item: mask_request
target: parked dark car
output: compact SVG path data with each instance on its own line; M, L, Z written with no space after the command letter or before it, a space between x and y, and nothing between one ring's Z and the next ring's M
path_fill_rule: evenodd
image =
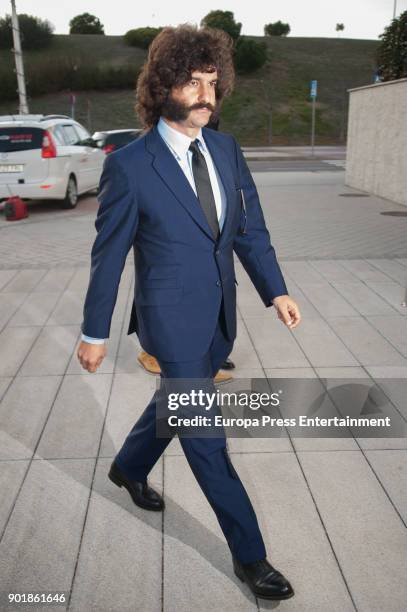
M93 134L92 138L103 151L107 154L128 144L139 137L142 131L141 129L123 129L119 130L99 131Z

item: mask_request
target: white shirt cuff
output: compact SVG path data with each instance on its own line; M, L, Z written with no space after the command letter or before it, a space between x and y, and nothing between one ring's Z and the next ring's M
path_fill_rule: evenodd
M103 344L105 343L105 339L95 338L87 336L84 334L82 334L82 341L93 344Z

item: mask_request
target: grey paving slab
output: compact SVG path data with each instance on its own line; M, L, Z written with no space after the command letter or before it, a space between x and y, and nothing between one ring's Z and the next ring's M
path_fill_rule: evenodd
M107 474L110 464L108 460L103 459L98 461L78 562L69 609L73 612L82 612L86 610L134 612L136 610L148 612L161 612L161 577L162 570L161 553L162 543L162 514L141 510L134 505L127 491L120 489L108 480ZM162 467L160 462L151 475L150 481L156 490L162 491Z
M9 387L7 392L0 403L0 459L16 459L31 458L61 381L61 377L55 376L46 376L42 377L31 377L15 378Z
M343 297L334 287L326 283L304 283L302 286L302 291L315 307L321 315L328 318L335 316L354 316L358 314L349 301Z
M41 279L33 289L34 292L38 292L53 293L55 292L60 293L65 289L67 284L70 280L75 271L75 268L66 268L60 267L57 269L50 269Z
M398 379L407 378L407 365L403 366L366 366L366 371L374 378L396 378Z
M353 606L336 561L296 458L293 453L276 453L253 455L232 455L232 461L247 489L259 521L270 562L286 575L291 582L295 591L295 596L286 602L281 602L279 607L288 610L314 610L322 612L328 610L354 610ZM260 609L270 609L270 603L259 600ZM317 574L323 588L315 589L315 578ZM247 587L241 587L247 594Z
M61 591L69 591L76 562L89 494L89 490L95 460L79 460L64 461L36 461L32 462L0 545L0 571L3 591L20 592L34 591L38 592ZM47 610L64 610L65 606L47 606ZM33 605L30 609L39 611L45 608ZM5 606L4 610L12 609Z
M111 385L111 374L107 374L96 377L91 377L79 375L71 375L65 377L59 391L42 435L38 448L38 454L45 458L75 458L96 457L99 445L103 423Z
M9 327L4 329L0 334L0 376L14 376L17 372L26 356L30 350L40 331L40 327Z
M281 264L282 272L290 277L302 288L304 284L312 283L313 284L323 283L324 279L323 275L308 262L299 260L297 261L282 261Z
M407 318L395 315L390 317L384 316L372 316L368 317L368 321L403 355L407 358Z
M388 282L384 282L366 281L369 287L373 290L401 314L407 317L407 308L400 306L405 298L405 289L400 284L396 283Z
M358 366L359 362L357 360L348 349L346 344L336 335L325 321L319 320L304 320L293 332L297 341L301 347L310 363L315 367L331 367ZM348 316L343 319L348 321Z
M7 389L10 385L13 379L14 378L10 376L8 377L1 377L0 380L0 399L1 401Z
M247 378L250 379L261 378L265 378L265 373L263 369L259 368L246 368L241 365L235 361L235 356L232 350L230 357L234 361L236 368L230 373L234 379L239 379L239 378L243 379ZM219 388L227 390L229 383L219 384Z
M312 452L322 452L345 451L356 451L360 448L357 443L353 438L347 437L316 437L312 438L300 437L292 437L291 439L294 447L297 452L301 451Z
M47 272L46 268L41 268L39 269L23 269L18 272L7 285L1 290L8 293L20 292L27 293L33 290L40 280L44 277Z
M374 378L378 386L383 390L385 394L407 422L407 411L406 398L407 382L404 377L396 377L390 378L378 376Z
M6 325L23 302L27 298L27 294L17 292L15 293L0 293L0 329Z
M233 572L230 553L216 518L194 477L184 457L168 456L165 460L165 490L167 507L164 515L163 584L163 611L168 612L188 612L192 609L199 611L211 609L221 609L226 601L230 610L246 612L258 609L251 593L244 592Z
M294 367L309 367L310 363L298 345L295 334L299 328L292 331L288 330L280 320L274 320L267 318L254 317L246 319L246 323L251 339L258 354L263 368Z
M364 316L375 315L391 315L395 314L394 308L392 307L375 292L366 285L360 282L349 282L345 283L339 282L334 282L333 285L334 289L346 299L358 313Z
M346 269L343 265L343 260L338 260L340 261L325 259L327 260L313 260L309 262L329 283L341 283L356 282L358 279L351 271Z
M389 277L405 287L407 286L407 271L405 267L398 262L394 260L390 259L367 259L367 261L380 270Z
M243 321L238 321L237 326L237 335L233 347L233 360L237 363L241 365L243 364L245 368L254 369L261 369L262 367L261 359L252 335L253 325L249 324L249 320L248 318L244 324ZM270 318L256 319L250 319L251 322L255 322L254 327L258 320L264 321L265 326L270 326L272 322Z
M337 317L329 319L329 323L338 336L356 357L362 365L369 365L373 366L386 365L402 366L407 365L406 359L378 332L365 319L350 317ZM319 365L325 365L321 363Z
M355 367L349 366L351 367L338 367L334 368L324 367L318 367L314 369L319 377L324 379L337 378L345 379L362 378L369 378L368 374L364 368L355 366Z
M389 277L381 271L367 261L363 259L344 259L340 260L340 264L345 268L351 272L354 276L365 282L371 281L372 282L389 282Z
M141 377L136 377L130 373L116 373L114 376L112 387L101 445L100 454L104 456L114 457L124 442L127 435L134 425L150 401L154 394L156 387L156 378L145 375Z
M388 437L373 437L369 438L357 438L357 441L360 448L367 451L372 450L381 450L385 451L390 450L407 450L407 437L396 437L392 438Z
M69 291L64 291L59 302L47 321L47 325L57 325L80 324L83 319L83 298L82 294Z
M85 294L86 290L87 290L90 278L90 266L85 266L76 268L68 283L65 288L69 291L76 293L80 293Z
M386 609L396 612L403 609L406 596L407 586L404 579L404 562L407 539L405 528L383 489L364 458L359 452L314 453L299 453L299 459L340 565L358 610L369 612Z
M0 533L2 533L5 527L22 482L29 464L29 460L22 460L20 461L0 461L0 489L3 493L0 497Z
M64 374L72 353L76 344L79 333L78 327L69 325L63 326L49 326L41 328L35 328L40 332L27 357L18 375L27 376L55 375ZM29 328L11 328L10 329L17 330L30 329Z
M39 292L29 294L22 304L18 308L7 324L11 326L24 325L44 325L59 299L60 293L51 293Z
M4 288L18 272L17 270L0 270L0 291Z
M407 450L395 450L373 451L368 450L365 454L368 459L383 487L397 510L407 524Z

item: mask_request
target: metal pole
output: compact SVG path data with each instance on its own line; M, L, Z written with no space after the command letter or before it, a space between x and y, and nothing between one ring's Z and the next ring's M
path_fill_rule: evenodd
M11 0L12 10L12 32L13 36L15 61L19 98L19 110L20 114L29 114L26 90L24 72L23 59L20 38L20 33L17 13L16 11L15 0Z
M394 4L393 19L397 18L396 17L397 5L397 0L394 0Z
M312 100L312 123L311 142L311 146L312 150L311 152L311 156L314 157L314 151L315 131L315 97L313 97Z

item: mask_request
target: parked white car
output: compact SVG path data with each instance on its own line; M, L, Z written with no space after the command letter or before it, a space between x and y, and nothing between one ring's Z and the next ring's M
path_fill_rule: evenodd
M15 196L32 200L59 200L64 208L75 208L79 195L97 188L106 156L104 151L94 142L89 133L83 126L68 116L60 115L9 115L0 117L0 200Z

